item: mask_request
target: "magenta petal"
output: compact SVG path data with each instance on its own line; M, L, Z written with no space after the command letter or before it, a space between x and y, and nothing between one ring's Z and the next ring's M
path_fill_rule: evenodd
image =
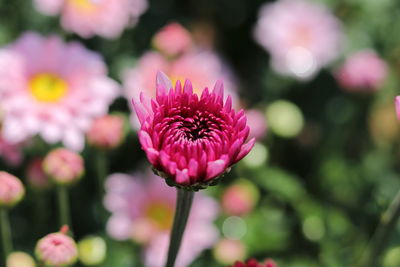
M184 93L191 95L193 94L193 88L191 83L186 81L189 81L187 80L186 79L184 86Z
M223 95L224 89L223 82L220 80L218 80L215 85L213 91L213 92L215 95L220 97L223 98L224 93Z
M145 148L146 155L148 159L152 165L158 165L159 152L153 148L147 148L146 150Z
M144 124L143 123L148 116L148 114L147 110L143 107L142 103L138 102L133 99L132 98L132 103L135 111L139 120L140 124Z
M180 184L189 184L190 182L188 173L188 169L185 169L181 170L177 169L176 172L176 182Z
M138 134L139 140L141 144L144 149L151 148L153 148L153 143L151 138L147 132L142 130L140 130Z
M252 138L250 141L242 146L240 151L238 155L235 160L235 164L237 162L247 155L253 147L255 143L255 138Z
M225 171L227 163L227 158L228 157L224 156L219 159L214 161L208 162L207 167L206 180L208 180L216 177L220 175Z
M229 113L231 111L232 107L232 97L229 95L226 100L224 107L225 112Z
M188 167L189 169L189 175L192 177L196 177L198 174L198 165L199 165L197 161L194 159L190 159Z
M161 71L158 71L156 77L156 84L157 88L158 88L160 84L162 89L163 87L165 91L164 93L172 88L173 88L172 83L166 74Z

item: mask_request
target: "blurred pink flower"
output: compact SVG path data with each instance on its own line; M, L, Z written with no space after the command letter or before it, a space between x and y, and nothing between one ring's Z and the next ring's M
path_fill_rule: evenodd
M127 26L132 25L136 23L140 15L144 13L147 8L147 0L34 0L36 9L46 15L55 15L60 14L62 26L67 30L77 33L82 37L87 38L97 35L107 38L117 38Z
M341 68L337 71L336 76L338 81L341 86L349 91L358 91L362 92L369 91L375 91L379 89L379 86L381 86L385 79L387 74L387 65L374 51L370 50L364 50L356 53L347 58L345 62Z
M45 173L43 169L43 158L35 158L28 164L26 172L26 177L29 184L33 187L37 189L46 189L50 187L50 182L48 177Z
M251 212L255 205L258 200L259 194L256 187L250 182L246 181L242 181L229 186L223 193L222 198L222 205L224 212L230 215L242 216Z
M107 232L114 238L118 240L126 240L131 239L141 244L145 247L144 255L145 259L145 266L152 267L159 267L163 265L166 257L168 246L170 230L172 224L175 205L176 193L174 188L166 186L160 179L153 174L149 174L144 177L121 174L113 174L106 180L106 195L104 201L104 205L112 214L107 225ZM218 213L218 207L216 202L212 199L198 192L195 198L180 252L175 267L187 267L203 250L212 246L217 238L217 231L213 223Z
M123 140L124 136L124 117L117 115L104 115L106 116L99 117L95 119L90 128L87 135L89 143L99 148L106 149L110 149L115 148L121 144Z
M153 43L154 47L163 53L167 56L174 56L186 51L193 45L191 36L189 32L183 27L177 23L170 23L162 28L153 38Z
M38 241L37 246L36 244L35 252L39 260L48 266L71 266L77 261L78 253L77 246L74 240L70 237L66 235L68 228L64 228L60 232L54 233L49 234Z
M9 207L13 206L17 203L23 198L25 194L25 190L23 185L21 181L16 177L15 176L3 171L0 171L0 207L5 207L3 206Z
M13 166L16 166L20 164L22 160L23 156L21 150L21 145L19 144L14 144L9 142L2 137L1 132L0 134L0 157L4 158L7 163Z
M55 183L63 185L68 185L75 182L83 176L84 170L84 163L83 159L80 155L69 150L64 148L59 148L53 150L47 154L43 161L43 170Z
M236 92L229 71L218 56L214 53L210 51L202 51L200 52L194 52L186 53L174 60L167 60L162 54L155 52L148 52L143 55L135 68L127 70L124 74L123 81L124 79L125 96L129 101L133 98L139 98L140 93L143 92L149 97L155 97L156 93L156 88L154 84L157 71L161 70L167 74L172 80L173 84L179 80L183 84L186 78L191 80L195 94L201 94L204 88L212 86L220 78L227 82L225 84L228 89L229 93ZM237 96L233 93L234 98Z
M141 128L138 134L142 149L146 152L147 158L160 175L176 185L191 187L195 189L203 188L219 177L229 168L249 153L255 142L254 138L246 143L250 131L246 123L246 117L243 110L236 112L232 107L232 100L230 96L224 101L224 88L221 80L216 83L212 92L206 88L201 95L194 93L191 82L187 79L183 87L177 82L174 90L171 82L164 73L158 72L157 77L157 91L156 98L150 100L143 92L139 99L134 99L135 110L141 124Z
M247 123L250 129L250 133L249 135L252 139L253 137L257 140L260 140L264 138L267 132L267 121L266 117L263 112L260 111L256 109L251 109L246 111Z
M270 52L272 59L272 66L279 73L287 75L293 75L299 78L306 79L311 77L317 73L319 69L328 64L337 57L341 49L343 39L340 22L327 8L322 5L304 0L278 0L277 2L265 4L261 9L259 13L259 18L255 30L255 38L264 48Z
M62 141L65 146L73 150L82 150L84 146L84 134L90 126L93 118L107 113L108 107L118 94L118 84L106 76L107 68L99 55L84 48L81 44L74 42L65 45L58 36L43 37L35 33L26 33L14 43L0 51L0 100L4 111L3 136L8 142L16 143L34 135L39 134L45 142L53 144Z
M225 238L220 240L219 240L213 249L215 259L220 263L223 264L231 264L236 261L245 259L247 252L246 246L244 245L242 241L238 240L234 240Z

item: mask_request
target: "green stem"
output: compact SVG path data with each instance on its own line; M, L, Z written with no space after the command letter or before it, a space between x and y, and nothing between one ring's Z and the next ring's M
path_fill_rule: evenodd
M376 231L371 239L370 243L362 260L363 266L378 266L379 264L382 252L384 251L391 236L395 228L400 217L400 190L393 200L389 207L384 213L381 218L381 222Z
M103 198L104 188L104 182L107 175L107 170L108 168L106 155L104 151L98 150L97 149L95 158L96 160L96 173L98 185L98 194L101 200L102 196Z
M177 198L176 207L173 225L172 231L170 239L167 262L165 266L168 267L174 267L175 262L181 243L182 238L184 233L187 221L189 216L194 194L194 192L183 189L177 188Z
M61 226L66 225L68 225L71 230L71 224L70 217L68 193L68 188L65 186L58 186L58 190L57 192L58 198L59 214L59 218Z
M6 263L7 257L12 251L12 239L11 232L8 215L8 211L4 208L3 208L1 209L0 210L0 218L1 230L2 242L3 250L4 262L4 266L6 266Z

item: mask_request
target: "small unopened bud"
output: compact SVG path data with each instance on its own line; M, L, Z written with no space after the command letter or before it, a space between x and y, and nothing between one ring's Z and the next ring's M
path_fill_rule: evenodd
M124 132L124 117L117 115L105 115L94 120L94 121L87 135L89 143L96 147L103 149L112 149L118 147L123 141L125 133Z
M103 238L95 236L91 236L93 237L89 237L85 238L78 242L79 258L82 263L88 266L97 265L101 264L105 259L106 255L106 244Z
M73 265L77 261L78 253L77 246L75 242L71 237L67 236L65 232L68 231L68 227L63 227L61 231L56 233L51 233L39 240L36 246L35 252L39 260L46 265L53 266L65 266L65 267Z
M63 185L67 185L71 184L75 182L81 178L84 172L84 163L82 157L78 154L64 148L59 148L50 152L45 158L43 162L43 167L44 171L49 177L53 181L57 184Z
M36 158L30 162L27 168L26 175L28 183L34 188L37 189L46 189L50 187L50 182L48 177L45 173L43 169L43 159L41 158Z
M23 252L13 252L9 254L7 258L7 267L35 267L36 265L33 258L28 254Z
M21 181L16 177L6 172L2 171L0 171L0 207L11 207L18 203L23 197L25 193L25 190L23 185Z

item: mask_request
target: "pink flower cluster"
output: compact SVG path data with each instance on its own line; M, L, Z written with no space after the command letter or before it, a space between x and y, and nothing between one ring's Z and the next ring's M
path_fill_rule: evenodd
M278 0L278 1L266 4L260 9L259 18L255 30L255 38L271 55L273 68L278 72L285 75L291 75L303 79L309 78L316 74L321 68L328 64L337 57L341 49L343 37L342 36L341 25L337 18L333 16L327 8L319 4L304 0Z
M140 174L133 177L129 175L121 174L113 174L106 180L106 196L104 202L105 207L112 213L111 217L108 222L107 231L112 237L118 240L126 240L131 239L143 245L145 249L144 254L145 262L145 266L152 267L158 267L165 263L170 231L172 225L176 194L174 189L165 185L161 180L153 174L149 174L144 177ZM218 213L218 208L216 202L210 198L198 193L195 197L181 249L175 267L183 267L187 266L205 249L210 247L217 240L217 233L216 229L213 225L213 220L215 220Z
M3 137L8 143L17 143L38 134L48 143L53 144L61 141L65 146L73 150L82 150L84 146L85 133L90 126L93 118L107 113L108 107L118 94L118 84L106 76L107 68L99 55L84 48L81 44L74 42L66 44L57 36L44 37L30 32L25 34L14 43L0 51L0 100L4 114L2 131Z
M107 38L116 38L122 33L123 29L129 25L134 25L140 16L147 8L147 0L34 0L35 6L41 13L48 15L55 15L60 14L62 26L68 31L74 32L85 38L91 37L97 35Z
M142 93L139 101L134 102L135 109L141 125L139 133L139 139L143 149L146 153L148 159L157 171L170 182L184 186L189 186L195 189L202 188L224 173L230 167L249 153L255 142L254 138L246 143L249 133L249 128L246 124L246 117L243 110L236 113L232 108L232 100L230 96L224 101L224 90L222 82L218 81L211 93L207 87L200 96L194 93L191 82L187 79L184 86L178 80L174 90L171 82L165 74L157 73L157 91L156 98L151 100Z

